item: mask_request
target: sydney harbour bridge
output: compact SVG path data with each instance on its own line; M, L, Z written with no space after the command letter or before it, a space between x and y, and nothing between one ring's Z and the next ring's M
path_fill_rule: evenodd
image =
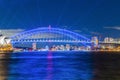
M61 44L61 43L65 44L67 43L71 44L75 44L79 45L78 44L82 45L91 44L91 40L88 38L80 34L64 29L56 28L46 27L42 27L44 28L39 28L35 29L22 32L15 35L11 37L12 41L11 41L13 45L13 46L17 46L17 47L21 45L23 46L23 45L25 46L29 44L27 43L38 43L39 45L46 44L44 45L52 43L57 44Z

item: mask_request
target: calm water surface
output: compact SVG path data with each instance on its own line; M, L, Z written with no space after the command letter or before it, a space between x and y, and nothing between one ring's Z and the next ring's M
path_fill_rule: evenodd
M19 53L3 54L0 54L0 80L120 80L120 53L97 53L79 52L23 52Z

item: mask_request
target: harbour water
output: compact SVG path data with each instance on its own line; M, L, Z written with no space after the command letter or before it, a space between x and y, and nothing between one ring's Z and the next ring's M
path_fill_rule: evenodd
M87 52L80 52L74 51L72 52L24 52L4 54L0 54L0 80L120 80L120 54L119 52L115 53L110 52L108 53L104 52L100 53L96 52L97 53Z

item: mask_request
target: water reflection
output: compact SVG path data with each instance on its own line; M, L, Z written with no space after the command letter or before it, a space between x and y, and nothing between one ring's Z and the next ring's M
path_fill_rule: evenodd
M26 52L22 53L0 54L0 80L120 80L120 54L114 53L112 54L111 52L110 54L106 53L82 53L73 52L67 53L59 52L34 52L28 53L30 52Z
M91 56L83 53L84 54L76 53L59 53L53 52L55 53L50 52L44 53L35 53L30 52L32 53L16 53L11 55L11 64L9 64L10 69L9 72L9 79L7 80L91 80L92 76L93 78L93 74L92 63Z
M48 52L47 59L47 65L48 63L47 68L47 75L46 80L52 80L53 74L53 62L52 58L53 58L52 52Z
M0 54L0 80L7 80L8 74L8 66L9 56L10 58L9 54Z
M118 53L106 53L100 54L102 53L98 53L93 55L94 63L93 68L94 66L94 76L93 80L120 80L120 54Z
M67 54L65 53L63 58L55 59L54 58L54 62L55 60L54 65L55 63L54 68L54 80L91 80L91 79L93 76L92 62L91 57L89 54L86 54L82 53L84 54L80 53L82 54L78 53L71 53L73 54L69 53Z

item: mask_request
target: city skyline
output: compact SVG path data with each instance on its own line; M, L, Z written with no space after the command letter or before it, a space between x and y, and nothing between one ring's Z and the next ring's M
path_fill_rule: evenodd
M58 27L67 29L72 30L81 34L86 34L88 37L89 35L91 36L95 35L103 37L115 37L119 38L120 36L119 32L120 30L120 25L119 20L120 22L120 15L119 17L120 12L119 10L120 6L120 4L119 6L120 1L116 0L99 0L101 1L95 0L90 0L92 1L87 0L81 1L83 0L62 0L58 1L54 0L43 0L45 1L39 0L19 0L21 1L15 0L9 1L5 0L1 0L0 3L0 16L1 14L0 21L0 29L23 29L28 30L40 27L46 27L49 25L51 25L53 27Z

